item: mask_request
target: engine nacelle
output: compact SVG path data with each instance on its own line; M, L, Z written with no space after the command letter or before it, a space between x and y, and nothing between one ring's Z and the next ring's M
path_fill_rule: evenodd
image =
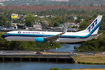
M35 38L35 42L38 43L45 43L45 39L43 38Z

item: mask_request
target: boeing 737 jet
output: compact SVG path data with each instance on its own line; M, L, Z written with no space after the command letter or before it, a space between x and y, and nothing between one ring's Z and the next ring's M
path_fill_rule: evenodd
M40 31L12 31L8 32L5 34L1 36L3 38L7 40L8 41L35 41L37 43L41 43L52 42L50 43L55 42L61 42L72 43L81 42L93 39L98 37L99 35L98 33L97 35L99 28L102 18L102 15L99 15L86 29L81 31L75 32L67 32L67 30L68 26L66 25L64 25L64 29L63 32L54 32Z

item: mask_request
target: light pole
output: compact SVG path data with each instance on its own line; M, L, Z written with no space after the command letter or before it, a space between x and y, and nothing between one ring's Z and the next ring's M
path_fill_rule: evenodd
M56 54L57 52L57 47L56 49Z

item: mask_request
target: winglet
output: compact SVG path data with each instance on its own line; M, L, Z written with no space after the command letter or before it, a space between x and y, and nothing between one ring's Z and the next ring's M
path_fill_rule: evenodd
M63 33L66 33L67 31L67 30L69 23L65 23L63 29Z

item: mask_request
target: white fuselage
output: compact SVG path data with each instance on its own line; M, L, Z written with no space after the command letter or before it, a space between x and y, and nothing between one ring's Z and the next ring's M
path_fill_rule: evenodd
M6 40L11 41L35 41L35 38L45 38L57 35L63 32L54 32L40 31L10 31L12 32L8 32L6 37L5 38ZM80 42L89 40L93 39L97 37L97 35L92 36L94 35L89 35L88 37L88 33L74 32L66 32L66 33L60 36L56 41L59 42L64 42L69 43Z

